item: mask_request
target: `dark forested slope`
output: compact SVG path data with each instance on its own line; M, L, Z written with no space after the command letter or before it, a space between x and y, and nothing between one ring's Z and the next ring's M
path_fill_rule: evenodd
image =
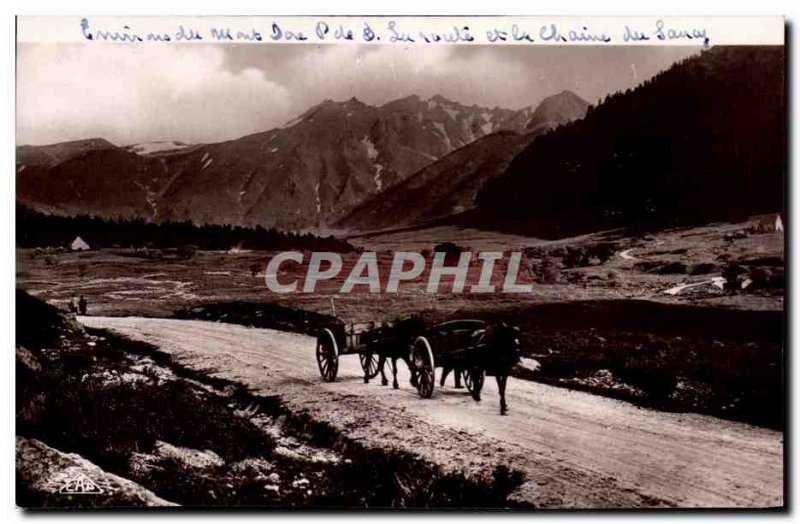
M504 175L487 182L477 196L478 210L472 219L508 228L556 235L621 226L654 227L717 220L782 209L786 145L784 79L784 52L782 47L718 47L682 61L634 89L612 95L588 113L584 119L562 127L536 140L516 156Z

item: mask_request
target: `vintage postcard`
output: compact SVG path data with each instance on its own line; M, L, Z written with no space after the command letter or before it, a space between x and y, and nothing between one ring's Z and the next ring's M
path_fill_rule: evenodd
M16 22L16 502L22 508L146 507L564 509L784 509L785 346L787 126L785 26L782 17L178 17L19 16Z

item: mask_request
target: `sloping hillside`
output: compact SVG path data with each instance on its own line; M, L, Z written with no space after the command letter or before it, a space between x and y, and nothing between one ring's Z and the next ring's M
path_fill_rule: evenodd
M17 164L32 166L43 166L47 167L52 166L76 156L91 151L112 149L116 147L106 140L101 138L85 139L42 146L29 146L23 145L16 148Z
M570 91L566 90L546 98L539 104L527 124L526 129L530 131L536 131L543 127L547 128L568 123L585 115L590 105L587 101Z
M170 142L120 148L103 141L105 147L79 147L63 145L18 148L17 168L18 200L38 210L67 214L83 213L108 217L142 217L153 222L190 220L196 223L223 223L297 229L333 222L366 199L381 192L456 149L499 130L523 131L532 113L531 107L517 111L467 106L436 96L425 101L414 95L375 108L354 98L343 102L324 101L282 127L221 143L186 147ZM65 147L71 154L59 154Z
M422 169L385 192L375 196L357 207L353 212L337 223L337 227L363 231L399 227L431 221L471 209L478 191L486 181L504 173L512 159L519 151L538 137L560 125L585 116L589 104L572 92L565 91L542 100L535 110L517 114L517 128L522 127L525 131L521 133L509 130L491 134L459 149ZM523 116L530 120L521 122Z
M165 165L109 144L107 147L84 150L54 165L31 165L19 163L22 157L18 154L16 178L17 186L17 201L40 211L68 215L87 214L103 216L107 218L125 218L138 217L151 218L154 214L158 187L163 187L170 177Z
M720 47L682 61L633 90L613 95L588 113L585 118L538 139L517 155L504 176L488 181L478 196L479 208L471 220L511 230L553 236L620 226L654 227L738 217L782 209L786 145L784 75L784 50L779 47Z
M425 222L462 212L471 207L475 196L485 180L504 173L513 156L532 139L508 130L483 138L455 151L436 162L424 168L387 191L368 200L335 225L341 228L365 231L399 227Z

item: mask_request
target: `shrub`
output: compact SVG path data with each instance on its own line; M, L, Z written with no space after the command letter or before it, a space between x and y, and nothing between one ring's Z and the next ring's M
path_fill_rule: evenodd
M647 365L639 365L635 362L621 370L619 376L624 382L634 386L645 391L648 395L657 399L662 399L670 395L674 390L677 383L677 378L672 371L665 366L661 366L650 360Z
M189 244L178 247L176 251L176 254L179 259L188 260L193 258L198 250L197 246L193 245L187 245Z
M779 289L784 287L784 272L783 268L755 267L750 268L750 277L752 281L752 287L759 288L775 288Z
M587 255L587 250L581 246L569 246L566 251L566 255L563 262L565 268L569 268L584 267L588 265L589 258Z
M524 252L527 257L539 259L543 258L545 255L545 250L540 246L533 247L525 248Z
M607 278L611 287L619 287L624 283L621 276L616 270L612 270L607 273Z
M655 269L661 267L662 263L656 260L643 260L636 262L633 266L635 270L646 272L650 272Z
M540 263L539 267L538 276L541 283L552 284L559 282L561 276L559 264L556 258L549 256L545 256Z
M684 262L669 262L656 269L654 273L661 274L686 274L688 269L687 265Z
M689 275L702 275L709 274L715 271L717 268L716 264L712 263L699 263L692 266L689 271Z
M726 290L736 291L741 290L743 284L749 276L749 271L738 264L734 263L727 265L723 270L722 275L726 280L724 286Z
M601 264L607 262L613 255L615 251L615 245L610 242L601 242L590 247L587 254L588 258L596 257Z

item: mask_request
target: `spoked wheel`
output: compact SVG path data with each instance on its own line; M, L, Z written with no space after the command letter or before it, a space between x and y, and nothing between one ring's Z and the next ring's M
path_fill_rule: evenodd
M379 359L378 355L370 353L360 353L359 358L362 369L364 371L366 379L373 379L378 375L379 371Z
M416 385L419 395L423 398L430 398L434 392L435 378L435 366L433 354L429 343L425 337L418 337L412 349L412 359L416 381Z
M473 397L480 394L484 383L484 378L485 374L483 370L472 368L474 369L468 369L463 371L462 375L466 388Z
M320 373L324 381L329 382L335 381L338 371L338 348L334 337L331 331L326 328L321 331L317 338L316 355L318 365Z

